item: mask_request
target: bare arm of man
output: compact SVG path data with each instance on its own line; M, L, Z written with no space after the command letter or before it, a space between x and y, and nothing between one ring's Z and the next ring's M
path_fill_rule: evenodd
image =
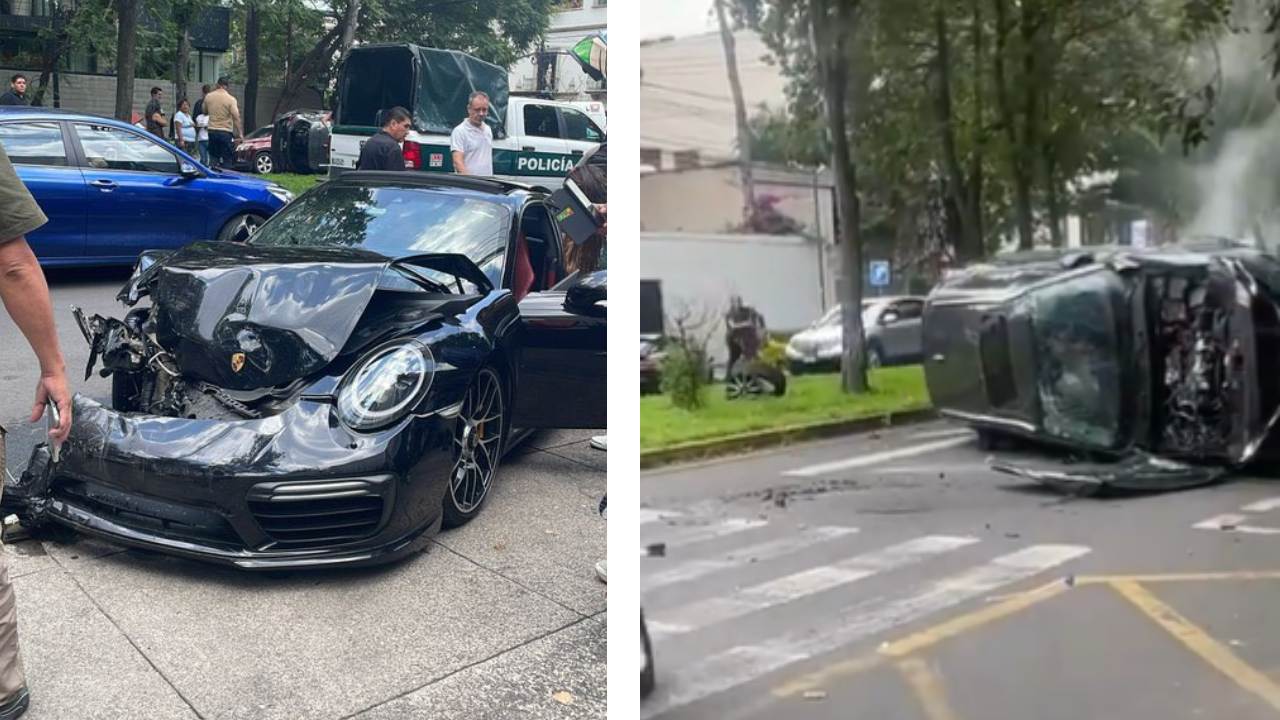
M56 442L65 441L71 425L71 398L66 379L65 364L59 347L47 283L36 258L25 239L20 237L0 244L0 300L35 352L40 366L40 377L30 420L35 423L42 416L46 399L52 399L58 408L61 423L50 434Z
M457 150L453 150L452 155L453 165L455 173L460 174L468 174L462 151Z
M161 126L167 126L167 123L162 113L160 112L153 113L153 114L151 119L156 123Z

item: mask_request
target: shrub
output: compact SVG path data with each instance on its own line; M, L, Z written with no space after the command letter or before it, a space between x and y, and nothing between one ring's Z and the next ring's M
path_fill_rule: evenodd
M687 410L695 410L704 406L706 401L705 390L708 383L707 370L708 361L705 351L687 344L672 342L662 363L661 390L667 395L674 406Z

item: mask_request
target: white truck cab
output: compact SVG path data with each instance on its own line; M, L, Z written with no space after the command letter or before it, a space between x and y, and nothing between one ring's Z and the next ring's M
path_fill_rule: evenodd
M453 128L465 119L467 99L474 90L484 91L490 97L490 115L486 120L494 130L493 163L495 176L555 189L562 185L564 177L585 152L606 140L605 133L588 114L572 103L509 95L506 70L461 53L402 44L378 44L352 48L341 71L330 145L330 177L354 169L364 142L378 131L381 112L398 105L407 108L413 116L413 127L402 145L407 169L429 172L454 172L449 138Z

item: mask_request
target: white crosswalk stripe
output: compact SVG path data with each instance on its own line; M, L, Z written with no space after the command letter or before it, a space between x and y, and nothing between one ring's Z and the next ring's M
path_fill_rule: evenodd
M818 464L787 471L783 474L790 477L813 477L865 467L960 446L972 442L972 435L967 433L963 436L950 438L874 453L868 453L841 460Z
M641 525L653 523L661 521L665 519L671 519L680 517L684 514L680 511L649 508L641 508L639 511L639 521Z
M668 669L669 686L641 707L641 716L647 719L732 689L792 664L830 652L958 605L1087 555L1090 548L1073 544L1035 544L941 579L923 583L896 597L877 597L845 607L836 617L822 619L822 633L806 627L752 644L741 644L679 669Z
M704 600L661 614L662 621L669 632L685 633L856 582L877 574L921 562L928 558L978 542L976 537L926 536L850 558L835 564L812 568L739 590L728 595Z
M804 550L814 545L857 533L858 528L837 526L819 526L800 530L795 534L732 550L723 557L693 560L641 578L645 590L649 590L694 580L716 573L738 568L750 564L771 560Z
M697 521L701 524L679 525L669 525L645 534L645 542L664 542L671 546L687 545L723 537L767 526L767 521L756 519L729 518L715 521Z
M857 546L858 528L822 526L794 530L781 527L784 534L662 567L680 555L653 561L654 573L641 573L645 592L660 588L667 599L683 598L681 604L646 608L650 636L654 638L659 676L658 691L642 705L642 718L649 718L730 691L790 665L844 648L989 594L1086 555L1091 549L1080 545L1036 544L997 557L976 537L939 535L923 536L877 548L870 547L835 563L829 561L844 542ZM780 630L775 617L762 623L757 614L854 583L876 590L833 593L808 602L833 603L840 608ZM690 656L677 667L663 662L663 639L678 648L711 642L708 654ZM910 576L927 578L897 590L883 590L894 572L909 565L920 567ZM748 584L732 581L750 565ZM955 555L951 562L934 564L943 555ZM760 533L779 531L778 526L765 526ZM824 543L830 545L819 552L809 552Z

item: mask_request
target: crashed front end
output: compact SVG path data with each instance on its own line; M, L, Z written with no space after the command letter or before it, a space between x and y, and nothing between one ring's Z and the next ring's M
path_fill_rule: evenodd
M991 463L995 469L1075 492L1095 492L1102 489L1164 490L1210 483L1256 457L1276 420L1280 397L1268 360L1276 357L1277 307L1268 288L1256 279L1247 262L1231 254L1177 253L1129 254L1117 252L1100 257L1065 255L1054 260L993 268L978 267L949 280L932 293L925 315L926 375L934 402L943 414L968 422L988 436L1020 436L1063 451L1066 457L1025 462L997 456Z
M440 525L442 504L453 459L455 419L468 379L460 376L476 354L486 352L465 329L504 294L386 293L388 275L408 281L383 257L357 251L296 253L209 244L195 245L166 258L144 260L120 296L129 305L150 294L151 305L132 309L123 321L75 313L93 348L88 373L100 357L113 384L111 407L77 394L70 437L59 449L38 445L24 474L5 488L4 503L27 524L54 522L119 542L250 569L271 569L370 564L393 560L422 548ZM434 365L430 376L407 391L413 409L379 424L376 407L353 408L343 402L343 388L359 370L394 354L416 352Z

